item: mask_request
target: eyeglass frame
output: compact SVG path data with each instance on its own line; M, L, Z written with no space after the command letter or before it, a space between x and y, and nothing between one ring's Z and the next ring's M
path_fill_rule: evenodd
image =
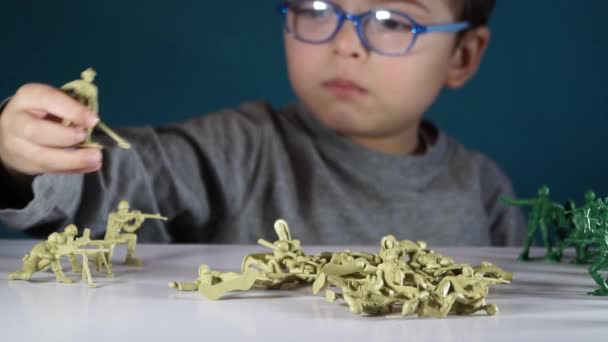
M330 1L318 0L305 0L301 1L286 1L278 6L278 11L284 18L284 27L287 32L296 39L306 43L318 45L324 44L333 40L341 29L345 21L351 21L355 27L359 39L363 46L368 50L384 56L390 56L397 57L406 55L412 48L420 35L430 33L457 33L462 31L471 27L470 21L462 21L444 24L424 25L420 24L409 15L403 12L396 10L381 8L373 8L367 11L359 13L351 13L344 10L337 4ZM394 53L386 53L375 48L368 42L364 32L363 21L378 11L387 11L393 14L396 14L404 18L412 24L411 32L413 36L410 43L402 52ZM288 14L291 6L307 1L309 2L320 1L329 5L336 15L338 20L334 32L326 39L319 41L306 40L290 30L288 22Z

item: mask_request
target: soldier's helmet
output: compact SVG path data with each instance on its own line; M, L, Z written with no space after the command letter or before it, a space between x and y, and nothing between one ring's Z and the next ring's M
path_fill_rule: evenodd
M202 264L199 266L198 273L200 275L206 274L210 272L210 268L209 266L205 264Z
M127 201L123 200L119 202L118 209L122 211L130 210L129 209L129 203Z
M88 68L81 73L81 78L86 81L88 82L92 82L95 78L96 77L96 73L94 69L92 68Z
M394 247L399 244L399 243L393 235L390 235L383 237L381 241L381 248L385 250L390 249Z
M68 235L74 236L78 234L78 231L76 225L72 224L70 224L64 228L64 232L67 236Z
M64 242L64 240L62 236L59 233L55 232L51 234L50 234L48 238L48 242L55 243L60 243Z
M596 200L596 195L594 191L590 190L585 193L585 201L586 203L590 203Z

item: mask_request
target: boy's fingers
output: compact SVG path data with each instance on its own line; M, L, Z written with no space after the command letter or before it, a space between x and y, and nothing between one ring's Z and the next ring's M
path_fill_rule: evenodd
M101 166L100 164L99 166L88 168L76 169L72 170L68 170L63 173L81 174L84 174L96 172L100 170Z
M85 129L62 125L61 123L36 118L32 116L28 118L24 116L21 121L21 124L16 127L19 127L15 133L17 137L35 144L50 147L71 147L85 140L86 136Z
M81 170L92 170L100 168L102 163L102 156L101 151L94 149L63 149L51 148L32 144L28 144L25 152L24 150L25 157L33 163L33 168L36 173L72 173Z
M86 128L93 127L98 121L97 113L93 112L85 106L79 103L60 90L44 84L26 84L17 91L14 98L15 104L34 115L40 116L49 113L64 120L68 121L77 126Z

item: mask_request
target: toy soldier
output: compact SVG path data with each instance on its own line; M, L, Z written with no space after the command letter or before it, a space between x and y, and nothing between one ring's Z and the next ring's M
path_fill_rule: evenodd
M526 199L514 199L501 195L500 200L509 205L526 206L531 206L531 211L528 217L528 229L523 250L518 259L524 261L530 260L529 255L529 249L537 229L540 228L543 240L546 247L546 251L545 260L552 261L557 261L557 257L553 252L552 247L552 243L549 236L549 225L556 216L558 211L563 210L561 205L551 200L549 196L550 192L548 186L544 185L538 189L538 197Z
M249 290L254 284L258 276L258 272L250 268L241 274L233 272L220 272L211 270L209 266L205 264L200 264L198 271L199 276L194 281L189 283L183 282L170 282L168 287L174 288L180 291L199 291L199 293L209 299L214 300L218 299L223 294L230 291L239 290Z
M259 238L258 243L266 247L273 249L273 253L253 254L246 256L243 261L242 267L242 271L244 271L252 266L258 267L261 271L269 273L279 273L283 272L285 268L295 267L297 263L295 261L298 257L305 256L299 242L301 241L292 239L288 225L285 221L280 219L275 222L274 226L275 232L279 239L271 243L271 242Z
M574 221L578 229L582 229L585 235L590 235L597 244L597 250L596 257L593 262L588 271L593 280L598 284L599 288L589 294L600 296L608 296L608 286L606 282L599 273L599 271L605 269L608 265L608 227L605 220L598 219L600 211L589 208L581 208L579 209L575 209L574 216ZM595 212L597 216L592 216L591 212Z
M562 257L564 248L568 246L574 246L576 251L576 256L573 263L578 264L587 264L594 255L589 249L593 243L593 239L586 237L582 227L578 228L574 221L574 214L576 207L573 201L568 201L564 207L563 211L558 213L557 218L557 226L556 235L557 245L555 254L559 260ZM586 208L590 209L590 216L595 217L599 215L600 211L600 204L601 199L598 199L596 194L590 190L585 193L585 203L582 208ZM603 203L601 203L601 207L604 207Z
M58 282L67 283L71 283L74 281L64 275L59 259L56 254L58 248L66 244L65 238L59 233L56 232L49 235L47 241L40 242L34 246L30 252L23 257L23 265L22 269L9 275L8 279L11 280L19 279L26 280L30 279L33 273L44 270L50 265L52 270L54 273Z
M130 211L130 207L128 201L119 201L118 210L109 214L108 219L105 236L104 237L105 240L117 240L127 244L127 253L125 261L127 265L141 266L141 260L133 257L137 241L137 236L135 233L141 226L146 219L156 219L167 220L167 218L162 216L159 214L145 214L138 211ZM109 263L112 259L114 246L111 246L108 258ZM123 229L126 233L122 233Z
M60 87L61 89L73 98L93 111L97 113L99 112L98 96L98 89L93 83L97 73L91 67L81 73L81 79L72 81ZM130 149L130 144L107 126L103 122L99 121L97 125L100 129L114 140L122 149ZM94 127L86 130L87 136L85 141L79 145L79 147L90 148L102 148L102 146L92 140L91 136ZM71 124L68 120L62 123L67 126Z
M59 233L63 238L66 244L73 242L75 237L78 233L78 230L75 224L70 224L64 228L64 233ZM82 272L82 267L74 253L67 254L70 264L72 268L72 272L77 273Z

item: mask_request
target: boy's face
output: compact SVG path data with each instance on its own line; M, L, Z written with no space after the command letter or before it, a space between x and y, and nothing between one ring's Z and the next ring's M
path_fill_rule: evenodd
M290 80L296 94L321 122L341 135L357 138L374 138L401 134L405 130L415 130L423 113L427 110L447 81L456 39L456 34L437 33L421 34L412 49L404 56L385 56L366 50L363 46L352 23L347 20L332 41L318 45L302 42L285 33L286 53ZM332 0L348 13L361 13L378 6L405 12L422 25L449 23L456 20L447 0L419 0L413 1L399 0Z

